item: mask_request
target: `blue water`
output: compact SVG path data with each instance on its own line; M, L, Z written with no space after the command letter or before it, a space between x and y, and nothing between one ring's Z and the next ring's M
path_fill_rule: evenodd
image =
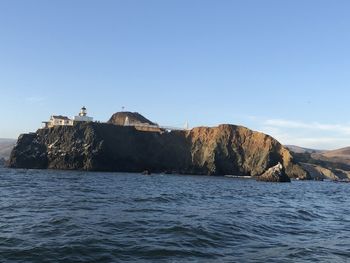
M326 182L293 182L289 184L279 184L256 182L252 180L220 177L161 175L146 176L137 174L24 170L0 169L0 262L346 262L350 261L350 184Z

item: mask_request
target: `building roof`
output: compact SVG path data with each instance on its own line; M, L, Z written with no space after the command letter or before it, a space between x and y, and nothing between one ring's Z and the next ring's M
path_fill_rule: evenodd
M70 120L67 116L57 115L53 115L52 118L54 119L69 120Z

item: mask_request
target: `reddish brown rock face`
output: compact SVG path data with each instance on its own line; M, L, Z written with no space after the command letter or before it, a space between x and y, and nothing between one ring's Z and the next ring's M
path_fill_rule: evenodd
M207 167L208 173L219 174L226 174L245 175L258 176L265 172L270 167L276 165L279 161L283 164L289 177L296 178L306 178L308 174L298 165L293 163L292 157L288 150L281 145L277 140L265 134L253 131L241 126L227 125L220 125L219 127L211 128L204 127L192 129L187 135L191 140L191 148L192 160L195 165L199 167Z
M156 173L160 172L188 174L215 175L245 175L258 176L262 174L269 168L280 162L285 168L286 174L292 178L307 179L307 174L299 165L294 163L289 151L273 138L269 136L240 126L228 125L222 125L213 128L203 127L195 128L189 131L157 132L137 130L133 127L128 127L99 123L84 123L71 127L59 127L38 130L36 134L21 137L11 155L10 167L65 169L77 169L107 171L136 172L148 171Z

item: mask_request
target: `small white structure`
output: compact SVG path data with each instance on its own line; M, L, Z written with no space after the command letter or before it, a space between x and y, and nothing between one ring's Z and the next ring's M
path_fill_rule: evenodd
M77 115L79 116L74 116L73 121L76 122L92 122L94 118L87 116L87 109L84 107L82 107L79 114Z
M186 121L184 126L184 130L189 130L189 125L188 121Z
M82 107L78 116L74 116L73 119L68 118L67 116L57 115L53 115L51 116L49 121L45 121L43 122L44 126L43 128L51 128L57 126L73 126L75 122L92 122L94 118L87 116L87 111L85 107Z
M47 122L43 122L45 126L45 128L50 128L56 126L72 126L73 124L73 120L70 119L66 116L58 115L53 115L49 118L51 119Z
M127 115L124 122L124 126L130 126L130 123L129 118Z

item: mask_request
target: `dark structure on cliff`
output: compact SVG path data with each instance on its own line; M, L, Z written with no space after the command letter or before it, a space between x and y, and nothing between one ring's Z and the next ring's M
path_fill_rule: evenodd
M222 125L212 128L200 127L187 131L173 131L169 132L159 131L141 131L131 126L122 126L110 123L80 123L73 126L57 127L39 130L35 133L21 135L11 155L9 163L10 167L22 168L57 169L72 169L98 171L142 172L146 170L158 173L162 172L169 173L213 175L224 175L229 174L258 176L262 174L269 168L280 162L285 168L286 174L292 178L306 178L307 174L300 166L294 163L289 151L273 138L262 133L252 131L244 127L231 125Z

